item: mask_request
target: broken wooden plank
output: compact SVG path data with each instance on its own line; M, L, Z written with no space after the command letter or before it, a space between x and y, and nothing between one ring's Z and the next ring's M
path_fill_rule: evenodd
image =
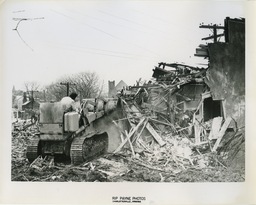
M228 117L225 121L222 127L221 128L220 132L218 133L218 137L216 141L212 150L214 152L216 151L220 143L220 142L222 139L232 119L231 117Z
M123 135L122 133L120 134L121 142L125 141L124 140Z
M148 108L153 111L163 113L161 112L166 112L167 108L166 107L162 107L154 105L147 103L144 102L144 105Z
M174 127L174 125L170 123L163 122L155 119L149 118L149 120L154 122L168 126L172 127L173 129Z
M132 153L133 157L135 157L135 153L131 142L130 139L131 138L128 138L129 135L126 129L125 131L125 135L130 146Z
M136 142L138 138L139 139L142 133L145 128L145 126L146 126L148 122L148 118L145 119L147 120L145 120L142 128L138 134L139 135L135 135L137 136L133 139L132 144L136 139Z
M178 129L177 132L180 132L187 129L191 129L192 125L189 125L189 126Z
M131 137L140 126L143 122L145 119L146 118L142 118L135 128L129 133L127 137L119 146L113 153L117 153L119 150L120 152L120 150Z
M200 144L201 140L200 141L201 132L202 128L200 126L198 122L197 121L194 125L194 130L195 144L196 145Z
M160 136L154 129L150 124L151 123L147 123L146 128L154 138L159 144L160 146L164 146L166 144Z
M146 125L146 128L154 138L159 144L160 146L164 146L166 144L162 139L160 136L154 129L150 124L149 121ZM132 108L131 109L134 111L138 111L137 107L134 105L130 107ZM138 118L139 116L143 116L141 115L143 114L137 113Z
M210 134L209 132L209 140L216 139L218 138L218 134L220 130L222 121L223 118L221 117L217 117L213 118Z

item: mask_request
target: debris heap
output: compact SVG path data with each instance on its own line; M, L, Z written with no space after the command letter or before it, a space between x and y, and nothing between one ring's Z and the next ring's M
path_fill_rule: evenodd
M126 118L121 120L126 120L129 130L120 130L121 143L113 153L125 152L130 154L134 160L144 166L159 170L170 171L194 167L199 169L211 166L221 166L225 168L232 162L236 155L240 150L244 150L244 128L238 128L234 119L228 116L224 117L221 107L221 101L214 101L211 95L210 88L204 83L205 75L207 69L201 68L195 68L190 66L174 63L172 64L160 63L153 71L153 77L157 79L143 84L124 88L119 95L122 102L123 108ZM165 66L171 67L171 70L166 70ZM230 145L235 143L236 147ZM116 120L114 123L118 126Z

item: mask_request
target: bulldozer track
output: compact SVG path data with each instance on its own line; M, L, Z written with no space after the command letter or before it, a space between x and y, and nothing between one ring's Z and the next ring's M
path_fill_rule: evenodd
M40 154L39 151L39 145L40 139L38 138L39 139L34 139L30 141L30 145L27 148L26 154L27 158L30 161L28 162L33 162L38 156Z
M108 138L107 133L102 133L104 134L96 134L84 135L76 137L74 139L71 145L70 153L71 161L72 164L80 164L84 162L88 161L102 154L107 150L108 144Z

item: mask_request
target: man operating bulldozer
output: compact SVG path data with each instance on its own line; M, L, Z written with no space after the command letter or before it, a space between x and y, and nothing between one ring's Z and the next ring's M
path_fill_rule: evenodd
M77 106L75 102L77 95L78 97L77 93L73 92L70 95L62 98L61 101L60 101L65 111L66 112L75 111L79 112L79 108Z

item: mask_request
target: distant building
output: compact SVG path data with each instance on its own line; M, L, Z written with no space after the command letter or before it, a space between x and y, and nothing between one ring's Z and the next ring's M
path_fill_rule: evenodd
M117 92L120 91L128 86L122 79L116 86L115 89L116 87Z
M12 118L15 119L19 118L23 119L25 115L25 113L22 106L23 106L24 103L26 103L26 99L27 100L25 95L16 95L18 96L13 96L12 112L13 112L12 114Z
M108 81L109 85L108 83L109 86L108 97L112 98L116 97L117 93L120 92L121 92L121 90L126 88L128 86L122 79L115 87L115 81Z
M23 96L15 96L13 102L13 106L12 107L17 109L19 111L23 110L22 109L23 100Z
M109 87L108 93L108 97L110 97L111 98L116 96L117 92L115 86L115 81L108 81L108 89Z

